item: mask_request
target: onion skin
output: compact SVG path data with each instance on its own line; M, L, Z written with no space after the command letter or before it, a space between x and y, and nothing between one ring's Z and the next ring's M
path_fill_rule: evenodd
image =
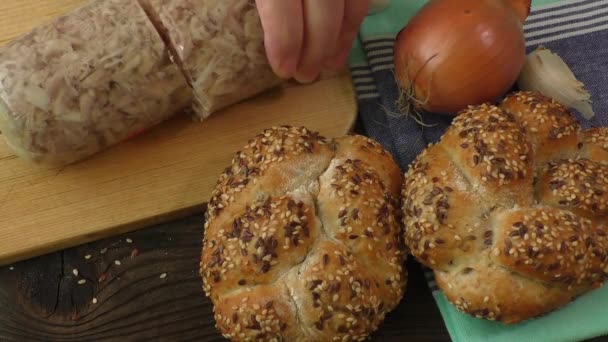
M519 0L513 0L514 4L506 0L430 0L400 32L396 37L394 57L396 78L403 93L408 95L403 98L417 110L422 109L433 113L453 115L468 106L495 101L509 91L516 81L525 61L525 40L523 32L524 13L521 6L514 5L524 3Z
M531 10L531 0L508 0L508 1L513 9L515 10L519 17L523 24L529 15Z

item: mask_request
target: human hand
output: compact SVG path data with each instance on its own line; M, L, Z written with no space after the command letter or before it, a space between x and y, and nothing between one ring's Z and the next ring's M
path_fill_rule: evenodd
M270 64L277 75L284 78L294 78L300 82L307 83L315 80L323 69L337 69L344 66L361 23L369 9L369 0L256 0L257 5L265 35L264 39L267 56Z

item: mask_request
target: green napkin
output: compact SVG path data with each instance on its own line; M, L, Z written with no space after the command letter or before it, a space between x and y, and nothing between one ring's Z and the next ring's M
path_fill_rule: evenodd
M482 341L501 342L555 342L578 341L608 334L608 286L588 293L567 306L539 318L518 324L508 326L503 324L475 318L459 312L447 300L429 275L429 284L451 337L456 342L473 342ZM385 142L389 147L396 136L390 137L390 131L382 126L372 127L380 119L371 115L381 103L395 94L395 85L391 82L392 62L392 40L398 32L415 14L426 1L422 0L392 0L390 7L382 12L367 17L361 27L359 38L355 43L349 61L359 101L360 115L370 122L366 128L371 135ZM563 22L573 27L582 27L584 23L569 23L567 18L551 19L562 14L566 16L573 11L576 18L593 17L598 13L606 12L606 8L597 9L604 1L567 0L563 1L549 0L535 0L532 7L539 11L532 20L552 20L556 23ZM543 31L527 32L534 40L556 31L553 22ZM557 36L545 39L562 39ZM539 25L532 24L531 29ZM571 39L583 39L579 36Z

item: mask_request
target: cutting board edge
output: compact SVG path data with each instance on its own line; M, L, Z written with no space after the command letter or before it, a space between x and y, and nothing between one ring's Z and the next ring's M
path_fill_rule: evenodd
M11 265L26 260L40 257L59 252L64 249L71 248L103 239L144 229L197 214L203 214L207 204L206 202L201 205L196 205L141 219L123 223L119 225L109 227L92 233L81 235L73 235L60 240L56 240L50 243L37 245L36 247L22 249L18 252L4 255L0 254L0 267ZM203 236L203 223L201 220L201 241Z
M0 251L0 266L7 266L28 259L39 257L58 252L64 249L69 248L118 235L140 230L149 227L166 223L192 215L199 214L203 214L207 204L207 200L202 202L203 203L181 207L169 212L121 223L117 225L98 230L94 233L83 234L79 235L76 234L44 244L40 244L34 247L26 248L14 253L9 253L4 255ZM352 133L356 124L357 114L357 102L353 100L351 107L345 112L350 118L344 122L344 127L342 135ZM201 241L203 236L203 223L201 220ZM338 136L327 136L333 139ZM351 85L349 90L355 90Z

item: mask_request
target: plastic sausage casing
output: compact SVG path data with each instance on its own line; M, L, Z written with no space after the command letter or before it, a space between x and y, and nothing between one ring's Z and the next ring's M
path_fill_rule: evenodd
M281 81L272 71L268 63L264 48L264 35L257 10L252 0L141 0L139 1L164 37L176 58L176 62L180 64L194 91L194 111L201 120L221 109L278 85Z
M92 155L127 138L133 134L157 124L182 110L191 103L192 93L183 74L172 61L163 41L137 0L107 0L93 2L34 30L0 48L0 128L8 144L17 155L26 159L49 164L67 164Z

